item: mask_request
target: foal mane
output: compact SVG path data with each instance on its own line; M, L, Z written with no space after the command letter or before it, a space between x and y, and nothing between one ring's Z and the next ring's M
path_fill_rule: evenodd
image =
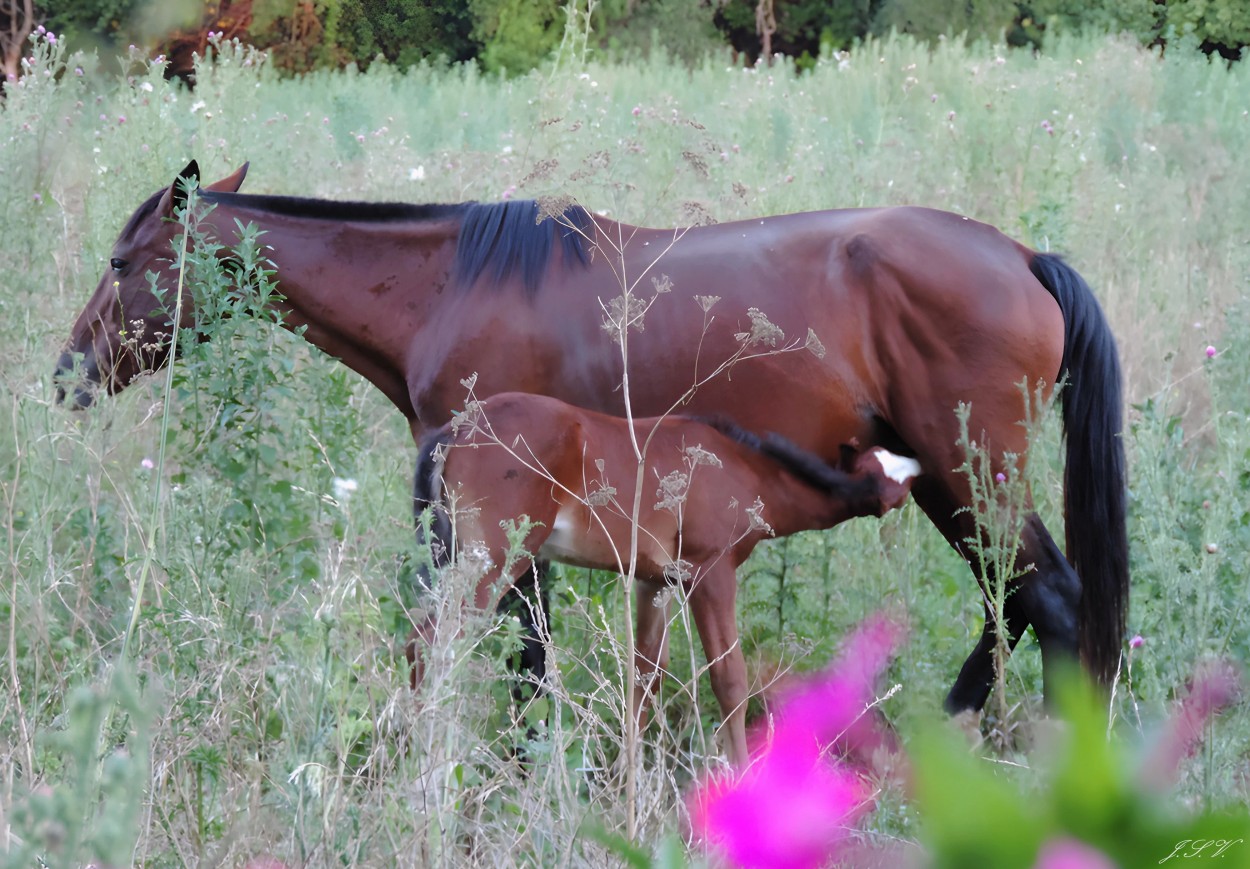
M875 486L825 462L822 458L806 450L779 434L770 431L761 436L745 429L723 415L707 417L693 417L696 421L704 423L734 441L781 465L784 469L807 485L836 497L853 498L863 497L875 491Z
M568 206L558 218L542 214L535 200L513 200L495 203L426 204L344 201L289 196L242 194L200 189L200 195L206 202L226 204L236 202L274 214L317 220L390 223L460 220L453 273L456 284L468 288L491 269L491 282L500 286L517 270L528 296L536 294L558 235L566 264L590 265L590 253L585 239L594 222L582 206ZM133 225L154 208L159 193L131 217Z

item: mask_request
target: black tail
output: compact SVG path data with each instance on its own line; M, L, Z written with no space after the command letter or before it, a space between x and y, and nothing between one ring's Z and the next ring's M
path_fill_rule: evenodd
M445 503L442 470L445 451L453 436L448 428L432 431L420 443L413 484L413 508L419 544L428 545L429 559L421 564L418 571L427 591L431 587L434 569L444 566L450 558L454 544L452 523ZM428 523L422 519L427 508L432 513Z
M760 437L722 416L699 419L731 439L773 460L805 484L829 495L832 499L845 501L852 506L853 512L874 515L879 514L882 495L877 478L870 476L855 476L830 465L818 456L805 450L779 434L771 431Z
M1038 253L1029 265L1033 274L1058 302L1064 318L1065 338L1060 375L1068 378L1062 397L1063 421L1067 445L1065 476L1065 513L1067 556L1083 582L1078 617L1080 655L1091 674L1103 685L1111 685L1118 669L1126 625L1129 596L1128 546L1126 524L1126 467L1122 437L1121 371L1115 343L1101 308L1082 277L1057 255Z

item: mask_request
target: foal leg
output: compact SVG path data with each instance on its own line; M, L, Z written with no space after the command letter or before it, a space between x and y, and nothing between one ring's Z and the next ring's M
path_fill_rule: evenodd
M670 590L665 583L640 580L635 583L636 597L635 668L637 676L631 707L640 731L646 726L649 709L669 662L669 632Z
M749 759L746 737L745 721L748 687L745 659L739 640L735 609L736 595L736 575L732 566L726 561L710 568L694 581L689 597L693 617L708 661L711 684L724 718L723 732L725 748L732 764L742 767Z
M522 645L515 662L510 660L509 666L514 668L517 680L512 692L515 701L519 704L525 700L525 687L531 688L530 696L535 696L542 692L547 672L545 639L548 635L550 602L548 583L550 564L544 560L532 564L517 580L500 601L498 610L515 614L521 625Z

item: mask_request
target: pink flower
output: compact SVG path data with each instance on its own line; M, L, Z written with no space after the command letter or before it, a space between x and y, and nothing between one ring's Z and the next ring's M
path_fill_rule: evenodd
M1200 666L1194 678L1188 695L1181 701L1178 709L1165 724L1161 736L1141 767L1140 779L1146 788L1161 792L1178 779L1182 762L1193 754L1201 740L1206 723L1214 714L1236 701L1240 690L1240 678L1235 666L1225 661L1212 661Z
M637 105L632 108L632 114L634 117L638 117L642 111L640 106Z
M501 195L502 200L507 200L511 198L515 193L517 189L515 185L509 185L503 192Z
M155 464L152 459L146 457L141 460L140 464L141 468L147 470L151 470L155 468Z
M774 741L769 750L739 777L729 774L706 783L695 796L691 812L693 829L736 866L775 869L815 869L826 864L847 834L849 826L868 808L864 788L854 775L822 760L816 743L810 739L791 742Z
M1043 845L1033 869L1116 869L1116 864L1102 852L1078 840L1067 838L1050 840Z
M1053 135L1054 131L1052 124L1048 120L1044 119L1040 124L1041 128L1049 135Z
M1003 472L999 472L995 474L995 478L996 482L1001 483L1006 482L1007 477Z
M1217 350L1214 346L1208 345L1205 351L1207 358L1214 358L1217 354Z
M846 842L850 826L871 808L867 789L845 764L826 759L825 748L836 741L856 752L884 744L866 713L874 697L874 683L887 664L903 630L898 624L880 616L866 621L850 638L838 660L827 672L789 695L775 719L774 729L753 752L755 759L740 775L717 776L697 789L691 800L692 831L737 866L773 869L814 869L827 864Z
M1129 647L1131 650L1135 650L1141 647L1145 641L1143 637L1139 634L1132 637L1129 642Z

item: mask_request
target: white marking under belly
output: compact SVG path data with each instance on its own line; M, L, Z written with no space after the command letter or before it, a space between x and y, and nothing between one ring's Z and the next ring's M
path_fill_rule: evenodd
M588 530L582 527L576 522L575 509L569 506L563 506L557 513L552 523L551 532L540 548L539 556L564 563L584 565L588 555L586 541Z
M897 483L902 484L911 478L920 475L921 467L915 459L899 456L888 451L883 448L877 447L873 451L885 475Z

